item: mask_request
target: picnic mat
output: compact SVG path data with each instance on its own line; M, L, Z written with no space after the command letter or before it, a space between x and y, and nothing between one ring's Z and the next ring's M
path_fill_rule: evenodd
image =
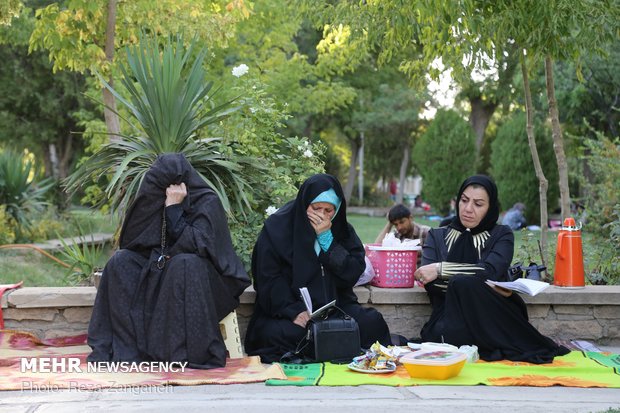
M276 386L286 385L303 386L348 386L371 385L402 386L427 385L466 385L517 386L547 387L556 385L570 387L599 387L620 388L620 355L608 353L572 351L567 355L555 358L552 364L539 365L522 362L507 361L466 363L458 376L444 380L418 379L411 378L403 366L399 364L395 372L386 374L368 374L350 370L347 366L328 363L320 363L301 365L281 364L287 376L286 380L268 380L265 384Z
M91 350L86 344L86 335L40 340L31 333L10 330L0 330L0 390L34 390L67 389L96 390L110 388L174 385L230 384L263 382L269 379L286 379L281 367L276 364L269 366L262 365L258 356L251 357L228 359L225 367L207 370L185 368L184 372L143 372L127 369L123 372L112 372L95 369L88 371L86 359ZM33 371L32 364L26 366L22 360L32 363L36 359L51 359L57 363L56 367L46 369L54 371L49 372ZM80 371L68 368L68 362L62 373L62 359L79 359Z

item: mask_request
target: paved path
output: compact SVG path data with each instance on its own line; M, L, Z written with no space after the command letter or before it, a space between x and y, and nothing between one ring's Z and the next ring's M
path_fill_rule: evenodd
M287 412L304 413L309 412L332 413L358 412L371 413L446 413L450 412L467 413L487 412L552 413L586 413L605 412L611 408L620 413L620 389L549 387L437 386L391 387L386 386L308 387L273 387L260 383L239 385L217 385L166 387L151 387L90 391L78 389L0 392L0 413L85 412L181 412L186 413L210 411L221 413L274 413ZM605 350L620 354L620 347L598 346Z
M603 412L611 408L620 409L620 389L590 389L555 387L544 388L524 387L444 386L389 387L381 386L337 387L272 387L259 383L242 385L217 385L174 387L160 387L125 390L82 391L78 390L22 392L0 392L0 412L20 413L24 412L166 412L170 411L187 413L209 411L238 413L321 412L397 412L444 413L448 412L471 413L484 411L531 413Z
M61 239L54 239L39 243L33 244L35 246L44 250L50 251L54 251L63 249L62 241L68 245L76 244L80 245L85 244L92 244L99 245L111 242L113 239L113 234L107 233L94 233L80 236L65 238Z

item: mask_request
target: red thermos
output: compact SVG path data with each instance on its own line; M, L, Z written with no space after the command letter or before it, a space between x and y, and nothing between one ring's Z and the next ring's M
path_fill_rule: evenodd
M569 217L565 219L558 235L557 242L556 257L554 273L554 285L562 287L584 287L585 285L581 230L581 226L577 227L574 219Z

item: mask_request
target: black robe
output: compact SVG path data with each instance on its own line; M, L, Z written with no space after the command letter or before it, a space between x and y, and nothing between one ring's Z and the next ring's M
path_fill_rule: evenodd
M226 352L218 322L239 305L239 296L250 283L248 275L233 249L225 213L217 195L191 166L182 154L161 154L145 175L135 200L125 217L120 237L120 247L106 265L97 294L88 332L88 343L93 350L88 361L187 361L193 368L209 368L225 366ZM164 208L165 191L170 184L186 183L188 194L182 203ZM164 217L166 221L166 245L163 254L168 257L162 269L158 268L157 262L161 255L162 228Z
M514 237L511 229L503 225L496 225L499 209L495 184L486 176L474 176L465 181L458 194L457 202L468 185L477 184L485 187L490 199L490 209L477 228L466 230L461 223L457 214L448 227L440 227L430 231L423 248L422 266L437 262L457 264L452 270L457 273L444 279L437 279L425 285L432 305L431 319L422 327L421 336L423 341L448 343L456 346L467 345L477 345L482 360L491 361L504 359L541 364L552 362L555 356L567 354L568 350L544 336L529 323L526 305L520 296L514 293L508 297L503 296L484 283L487 279L505 282L508 268L512 260L514 248ZM463 271L462 275L458 273L459 263Z
M301 187L296 199L288 203L267 219L255 245L252 257L252 272L256 297L253 314L245 338L245 350L250 355L260 355L263 362L278 361L283 354L294 350L307 330L293 323L298 314L306 310L298 288L307 287L312 300L313 308L318 308L335 299L337 305L356 320L360 329L361 346L367 348L377 340L386 345L391 344L389 330L381 314L372 308L364 308L358 303L353 288L365 268L364 248L353 228L346 220L346 207L341 186L333 176L321 174L308 178ZM317 236L309 222L306 211L311 202L321 193L332 187L342 202L332 221L333 242L327 251L320 250L318 257L313 247Z

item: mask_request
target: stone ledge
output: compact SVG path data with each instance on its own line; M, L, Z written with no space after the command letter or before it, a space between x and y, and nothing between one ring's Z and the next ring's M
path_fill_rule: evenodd
M57 307L55 308L92 306L96 295L96 289L92 287L26 287L9 292L3 299L3 308L11 307L21 308ZM544 305L563 305L620 306L620 286L588 286L578 289L550 286L548 289L534 297L523 295L524 301L529 304ZM381 288L370 286L361 286L354 289L361 304L389 304L394 305L429 304L429 299L424 289L419 287L409 288ZM254 304L256 293L251 285L242 294L240 298L241 304Z
M93 287L28 287L14 290L8 294L8 308L45 308L52 307L56 308L93 306L96 295L96 289Z
M620 345L620 286L589 286L579 289L568 289L552 286L535 297L525 296L531 323L544 334L557 338L590 340L603 345ZM68 287L64 288L28 287L9 292L6 300L5 319L6 328L30 331L42 338L86 333L96 294L95 287ZM392 332L401 334L408 338L419 337L420 330L431 314L431 307L425 290L419 287L390 289L365 286L354 289L362 305L376 308L383 316ZM250 286L241 296L237 314L242 341L252 313L256 294Z

